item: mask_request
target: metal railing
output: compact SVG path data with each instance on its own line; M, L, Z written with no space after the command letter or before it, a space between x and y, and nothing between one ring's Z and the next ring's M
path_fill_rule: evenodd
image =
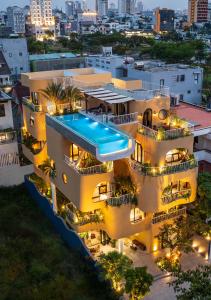
M177 128L168 130L162 129L155 130L151 128L145 126L141 124L139 124L138 129L138 133L142 134L143 135L148 136L158 141L176 139L176 138L188 136L192 134L192 130L191 127L183 128Z
M109 123L110 122L114 123L116 125L126 124L128 123L137 122L138 120L138 112L134 112L136 113L124 114L126 115L110 116L105 116L105 119L107 119Z
M164 221L170 219L178 217L182 215L185 215L186 213L186 207L179 209L170 213L167 213L159 216L153 217L152 222L152 224L156 224Z
M171 193L172 194L164 194L162 197L162 201L165 205L166 204L173 202L173 201L185 198L187 199L188 198L191 196L191 190L189 189L185 189L187 190L183 190Z
M11 143L17 140L17 138L16 131L2 131L4 132L0 132L0 144L6 144Z
M123 205L132 204L134 203L134 195L130 193L129 193L127 194L126 194L115 197L110 196L106 201L109 206L113 206L114 207Z
M0 168L4 167L8 167L14 165L19 165L19 154L16 152L12 152L14 153L4 153L0 155Z
M32 110L35 112L41 112L43 111L43 107L42 105L34 104L32 101L32 100L30 96L28 97L24 97L22 98L22 102Z
M107 84L104 88L117 93L124 96L133 98L134 99L138 99L149 100L155 97L159 97L161 96L166 97L170 95L170 92L168 87L160 87L149 82L146 82L142 81L142 85L140 89L136 90L126 90L115 87L113 84Z
M71 167L79 173L83 175L88 175L97 174L106 173L112 171L113 167L113 162L107 162L106 164L102 164L85 168L81 168L76 165L76 162L71 161L71 160L68 156L64 155L64 159L65 163Z
M195 168L198 166L198 162L194 159L193 159L174 165L159 167L154 167L146 166L137 162L133 160L130 160L130 165L134 170L138 171L141 175L147 176L158 176L167 175L179 172L186 171L186 170Z

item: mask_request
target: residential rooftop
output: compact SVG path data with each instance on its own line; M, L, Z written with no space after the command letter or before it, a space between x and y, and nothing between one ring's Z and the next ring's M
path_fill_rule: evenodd
M143 69L141 70L153 72L168 71L178 71L180 68L181 70L188 69L196 69L201 70L201 68L197 66L191 66L183 64L166 64L166 63L162 61L157 61L152 60L148 61L137 61L133 64L138 67L142 66Z
M211 111L209 111L202 107L192 104L184 102L180 102L180 105L173 108L174 111L178 117L185 119L189 122L194 125L195 130L208 128L210 127L211 129Z
M32 61L49 60L63 59L68 58L75 58L76 56L76 55L70 52L66 53L58 53L42 54L37 54L29 55L29 60Z

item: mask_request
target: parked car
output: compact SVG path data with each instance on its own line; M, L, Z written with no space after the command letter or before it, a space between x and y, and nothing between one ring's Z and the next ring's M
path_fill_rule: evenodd
M132 244L134 248L135 246L141 250L144 251L146 250L146 246L139 241L135 239L133 241L132 239Z

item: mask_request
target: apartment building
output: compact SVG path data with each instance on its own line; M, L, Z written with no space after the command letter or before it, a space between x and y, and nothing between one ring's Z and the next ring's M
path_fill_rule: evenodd
M174 30L174 10L163 8L164 9L157 8L155 11L155 23L154 30L159 33L160 32L169 32Z
M128 76L130 77L137 78L144 81L150 82L159 86L169 86L172 100L172 104L176 104L180 100L184 100L191 103L196 104L201 104L202 94L203 73L203 69L200 67L191 67L187 65L177 64L167 64L161 61L143 61L139 62L135 62L131 68L128 68Z
M189 0L188 3L188 20L189 24L196 23L204 23L208 21L208 0Z
M22 72L28 72L29 70L29 56L26 39L24 38L0 38L0 50L3 54L7 64L8 65L10 70L11 76L10 76L12 80L17 80Z
M93 68L28 73L22 74L21 80L23 86L28 87L30 91L29 97L23 98L23 116L24 122L23 135L23 153L34 165L34 172L47 183L49 199L55 212L59 214L61 209L66 221L81 237L91 250L97 245L115 243L120 252L135 239L142 243L148 252L156 251L160 246L156 237L161 226L177 217L185 214L187 205L195 200L197 184L197 163L193 154L193 139L192 128L189 123L170 114L170 102L169 91L168 87L156 88L138 79L121 79L113 78L110 72ZM62 83L63 90L69 86L74 86L80 89L82 98L73 103L72 109L77 109L76 113L70 112L70 102L58 103L46 98L41 90L52 84ZM43 167L45 165L48 158L50 171L45 173ZM65 204L59 207L59 197L62 193ZM33 145L29 145L28 140L33 140Z
M17 6L7 7L7 14L8 18L7 23L9 27L11 27L13 32L19 34L24 34L25 32L25 24L26 12L25 8L21 8Z
M0 92L0 186L11 186L20 184L24 182L24 176L31 173L33 170L32 165L27 162L20 154L18 147L17 133L14 128L12 109L12 99L8 95L1 91Z

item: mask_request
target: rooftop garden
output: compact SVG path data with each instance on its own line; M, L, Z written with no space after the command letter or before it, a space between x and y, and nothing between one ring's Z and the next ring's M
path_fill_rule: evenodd
M42 299L48 300L69 299L92 300L98 299L107 300L117 299L108 286L106 282L99 282L96 273L89 266L87 262L78 254L67 248L63 241L55 232L51 224L44 216L25 190L24 186L12 188L8 188L0 189L0 200L1 204L0 217L0 233L1 237L0 252L1 252L0 261L1 273L0 271L1 299L31 300Z

